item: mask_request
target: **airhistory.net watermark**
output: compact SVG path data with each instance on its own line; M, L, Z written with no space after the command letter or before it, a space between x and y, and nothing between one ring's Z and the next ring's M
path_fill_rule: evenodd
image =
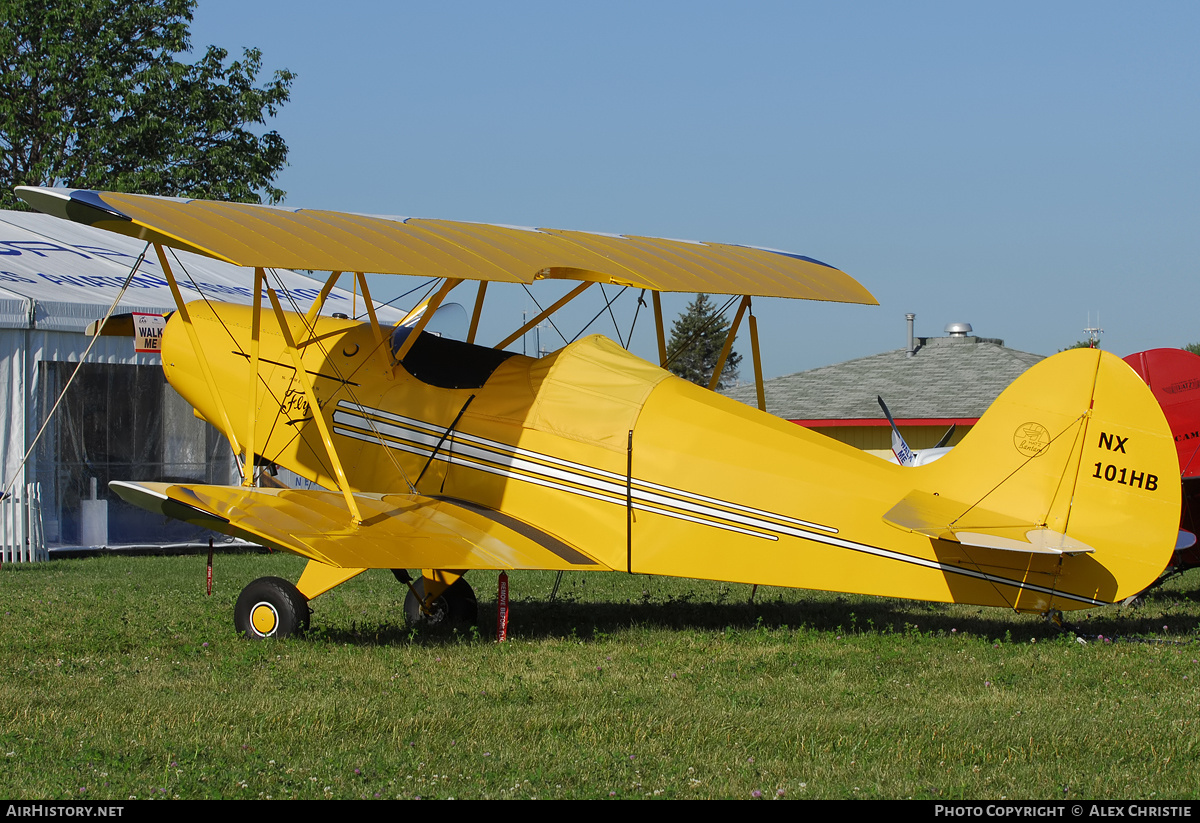
M62 817L103 818L122 817L125 809L123 805L60 804L38 803L6 803L5 817Z

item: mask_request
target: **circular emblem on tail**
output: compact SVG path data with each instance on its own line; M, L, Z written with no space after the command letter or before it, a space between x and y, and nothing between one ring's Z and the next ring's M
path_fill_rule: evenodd
M1035 457L1042 453L1050 444L1051 438L1045 426L1035 422L1027 422L1018 426L1014 433L1013 440L1014 445L1018 452L1027 457Z

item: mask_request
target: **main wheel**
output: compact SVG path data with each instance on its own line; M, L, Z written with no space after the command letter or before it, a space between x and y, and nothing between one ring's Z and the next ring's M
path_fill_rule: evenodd
M309 626L310 610L307 599L289 582L277 577L265 577L253 581L242 590L235 607L235 627L239 633L251 639L280 638L303 633Z
M478 611L476 596L471 587L464 578L460 578L432 603L429 614L422 611L420 605L424 597L425 580L422 576L415 581L405 600L405 612L408 622L412 624L421 623L432 626L469 626L477 623Z

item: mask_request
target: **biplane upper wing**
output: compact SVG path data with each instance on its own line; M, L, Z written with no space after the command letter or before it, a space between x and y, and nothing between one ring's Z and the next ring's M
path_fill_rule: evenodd
M738 245L428 219L369 215L58 188L17 187L16 194L39 210L67 219L248 267L349 271L526 283L545 278L612 283L663 292L700 292L804 299L876 305L874 297L848 274L812 258L776 250Z
M210 529L259 542L338 568L568 569L609 570L607 566L563 542L507 515L460 501L415 495L385 494L354 494L364 522L354 524L341 494L330 491L114 481L110 486L127 502Z

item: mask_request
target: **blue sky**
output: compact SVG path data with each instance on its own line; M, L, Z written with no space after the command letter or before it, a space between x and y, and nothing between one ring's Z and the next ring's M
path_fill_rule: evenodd
M775 247L810 255L845 270L877 295L879 308L765 300L756 304L768 378L903 346L905 312L916 312L918 334L940 335L946 323L962 320L1018 349L1049 354L1083 337L1089 314L1105 329L1101 345L1117 354L1200 341L1195 304L1200 285L1199 3L947 3L476 2L406 3L200 0L192 30L193 46L260 47L266 68L297 71L292 100L271 123L291 146L290 164L279 179L288 205L709 240ZM533 304L519 291L492 302L483 341L501 338ZM632 350L653 358L652 326L643 312ZM591 301L563 322L568 337L600 307ZM562 344L549 328L542 333L548 349ZM666 303L671 316L687 302L678 296ZM623 296L625 322L632 317L633 295Z

